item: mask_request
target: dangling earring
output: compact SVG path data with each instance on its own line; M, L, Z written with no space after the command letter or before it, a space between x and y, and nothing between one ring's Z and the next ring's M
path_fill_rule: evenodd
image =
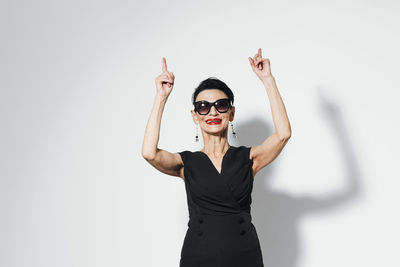
M233 124L231 121L230 123L232 131L233 137L236 138L236 132L234 131Z
M198 142L199 141L198 134L198 124L196 124L196 132L195 141Z

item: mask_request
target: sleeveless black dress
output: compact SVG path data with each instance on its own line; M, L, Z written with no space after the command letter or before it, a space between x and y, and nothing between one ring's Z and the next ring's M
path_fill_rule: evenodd
M263 259L259 241L255 227L252 222L251 209L251 195L253 186L252 161L249 156L251 147L241 146L230 146L223 158L221 168L221 173L219 173L207 155L200 151L192 152L187 150L179 152L184 164L184 178L189 214L188 228L183 243L181 252L180 267L263 267Z

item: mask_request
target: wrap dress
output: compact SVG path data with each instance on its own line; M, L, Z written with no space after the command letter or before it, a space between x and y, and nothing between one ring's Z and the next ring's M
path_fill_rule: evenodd
M263 267L263 259L259 241L255 227L252 222L251 209L251 195L253 186L252 161L249 156L251 147L243 146L230 146L223 157L220 174L217 170L208 155L201 151L192 152L187 150L179 152L184 164L184 179L189 215L188 226L181 250L180 267Z

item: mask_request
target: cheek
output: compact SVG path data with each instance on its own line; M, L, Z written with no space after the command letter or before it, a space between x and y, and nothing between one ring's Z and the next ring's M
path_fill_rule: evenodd
M224 113L223 116L224 120L225 120L229 121L230 115L230 113Z
M229 119L230 117L228 113L226 113L221 116L223 120L223 124L226 126L227 125L229 125Z

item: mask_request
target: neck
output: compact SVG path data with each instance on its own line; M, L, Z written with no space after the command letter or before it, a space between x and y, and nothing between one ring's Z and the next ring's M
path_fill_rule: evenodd
M203 134L204 147L203 147L202 151L208 154L218 156L222 155L228 150L230 146L228 142L226 132L221 135L212 135L204 133Z

